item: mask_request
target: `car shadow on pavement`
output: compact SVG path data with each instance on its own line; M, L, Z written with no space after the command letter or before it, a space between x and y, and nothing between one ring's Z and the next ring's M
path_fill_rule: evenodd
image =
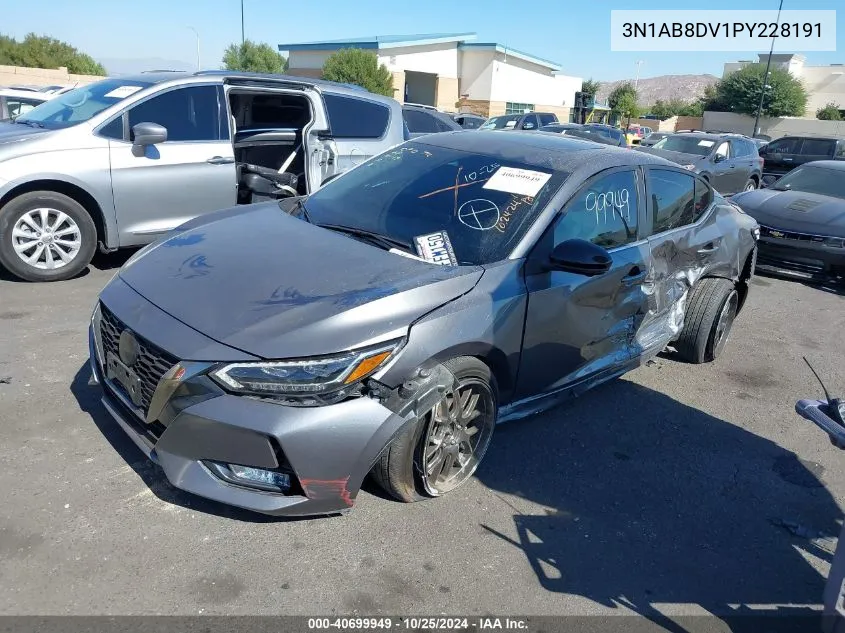
M101 271L117 270L122 266L137 249L122 249L112 253L103 253L97 252L89 266L85 268L78 274L69 280L78 279L82 278L90 274L91 266ZM0 265L0 281L4 281L18 283L31 283L17 277Z
M120 456L134 471L157 497L163 501L195 511L243 522L258 523L282 522L308 520L308 517L274 517L252 512L205 499L180 490L171 485L161 469L144 455L113 419L100 402L100 387L87 384L92 371L86 362L77 372L71 384L70 389L81 410L91 416L92 420L108 442Z
M482 522L483 529L522 550L544 590L586 597L607 607L631 609L670 631L686 631L660 614L656 605L697 605L731 623L732 630L818 630L811 606L821 603L825 578L803 557L807 554L831 562L831 541L818 536L838 535L841 510L806 462L771 441L626 379L617 379L541 416L500 426L476 477L515 512L513 529L496 529ZM760 620L745 620L747 628L729 619L748 612L755 605L767 605L758 614L774 615L784 625L788 616L802 616L793 628L762 628Z

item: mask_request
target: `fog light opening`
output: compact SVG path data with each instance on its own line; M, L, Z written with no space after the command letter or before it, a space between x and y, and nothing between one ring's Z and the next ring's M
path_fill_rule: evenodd
M291 488L291 476L285 473L248 466L215 462L204 462L216 476L227 482L242 486L270 492L283 493L289 492Z

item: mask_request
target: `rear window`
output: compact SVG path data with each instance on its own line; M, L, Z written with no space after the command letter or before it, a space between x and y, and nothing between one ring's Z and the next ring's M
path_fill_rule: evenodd
M377 103L361 99L330 94L324 94L324 100L326 105L332 136L339 139L346 138L381 138L385 134L390 118L390 111L388 107Z
M800 152L802 155L821 156L831 157L834 155L835 141L824 139L804 139Z
M659 141L654 146L655 149L659 149L702 156L706 156L711 153L718 139L714 139L705 137L673 135L665 138Z

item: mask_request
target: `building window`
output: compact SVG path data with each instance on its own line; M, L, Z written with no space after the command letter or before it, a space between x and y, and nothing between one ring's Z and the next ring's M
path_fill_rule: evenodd
M520 103L506 102L505 111L505 115L514 114L521 114L527 111L534 111L535 107L534 104Z

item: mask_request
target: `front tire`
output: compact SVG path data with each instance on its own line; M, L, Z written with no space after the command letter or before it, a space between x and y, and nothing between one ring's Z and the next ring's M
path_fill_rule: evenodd
M68 196L53 191L36 191L23 194L11 200L0 211L0 263L14 275L26 281L39 282L64 280L76 276L89 264L95 252L97 243L97 232L93 219L82 205Z
M713 361L721 354L728 338L739 307L739 295L733 283L727 279L717 278L703 278L693 289L689 298L681 334L675 344L676 350L683 359L689 362L698 364Z
M413 502L446 494L463 484L473 475L489 447L496 421L498 396L496 382L487 365L474 357L458 357L443 364L456 378L459 384L455 392L451 391L431 410L396 436L385 449L371 471L372 478L389 494L402 502Z

